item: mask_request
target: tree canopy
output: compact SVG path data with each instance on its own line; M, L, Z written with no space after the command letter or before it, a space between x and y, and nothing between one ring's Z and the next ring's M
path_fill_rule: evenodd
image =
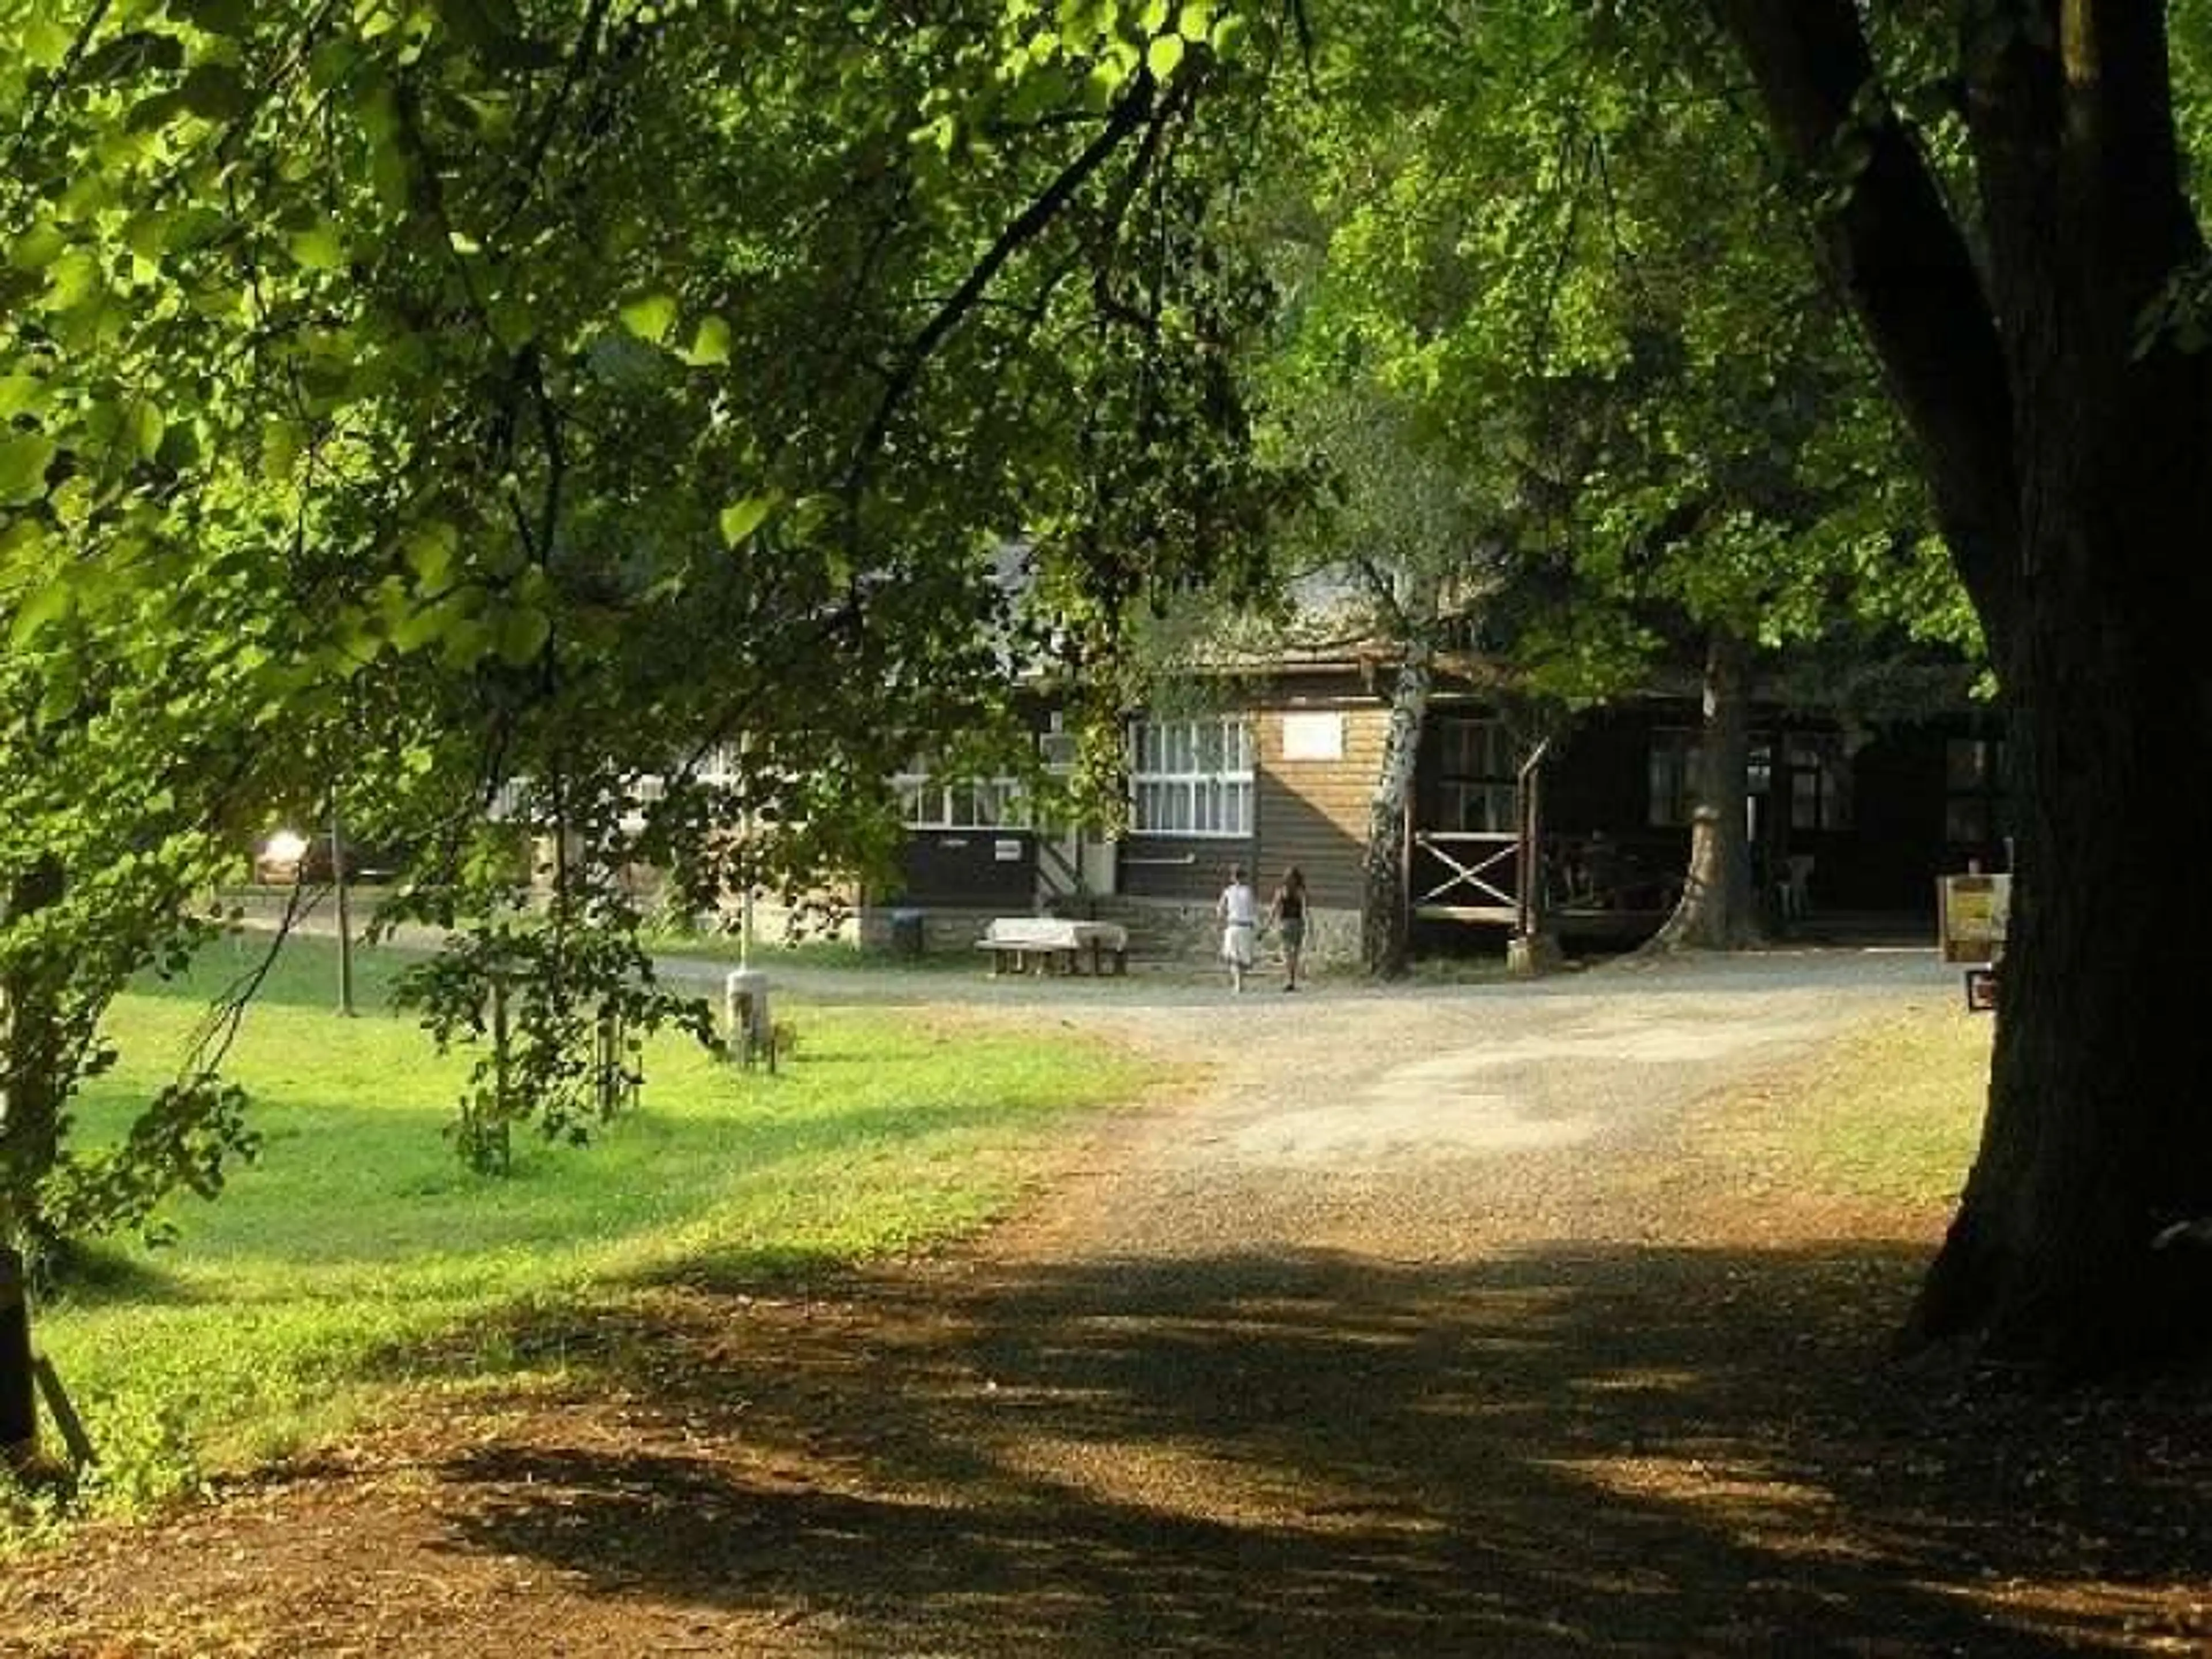
M252 1134L218 1068L224 1021L119 1146L77 1145L67 1103L76 1080L106 1063L101 1014L131 973L175 963L218 923L203 897L276 815L319 817L341 796L349 823L413 854L396 914L464 930L424 993L444 1028L465 1034L489 976L528 969L555 1048L609 1010L672 1017L634 943L622 867L665 862L695 899L739 883L796 890L881 858L895 831L890 776L945 732L1005 730L1008 680L1102 629L1134 595L1237 557L1264 514L1225 362L1258 291L1232 262L1194 252L1228 146L1210 90L1261 73L1280 44L1267 16L1188 3L949 7L933 20L832 4L398 0L10 0L0 11L0 764L14 806L0 842L5 1109L0 1109L0 1236L11 1244L141 1220L178 1184L210 1191ZM999 575L1004 544L1026 535L1061 614L1024 624ZM550 902L525 915L516 840L550 835ZM548 1128L580 1127L547 1097Z
M2204 131L2204 9L2033 0L1929 9L1851 0L1725 0L1665 18L1624 6L978 0L915 10L772 0L0 0L0 774L13 809L0 835L0 1237L131 1222L179 1183L210 1190L251 1132L217 1069L223 1023L119 1146L74 1144L69 1092L104 1056L101 1012L130 974L173 961L216 923L198 900L269 816L328 805L419 850L406 913L476 930L456 960L493 972L527 938L559 1006L663 1015L641 954L599 946L634 923L615 872L640 856L670 863L699 894L866 863L894 833L885 779L945 732L1002 728L1010 678L1109 651L1131 602L1206 574L1245 574L1297 477L1261 440L1257 405L1326 390L1379 399L1512 540L1568 550L1583 603L1609 583L1761 641L1802 631L1839 579L1930 597L1917 515L1858 351L1869 351L2014 721L2021 864L1988 1139L1920 1325L2077 1358L2141 1346L2182 1267L2151 1243L2212 1206L2201 1097L2212 1066L2166 943L2212 924L2212 878L2152 900L2141 876L2212 837L2201 658L2208 271L2189 151ZM1271 267L1250 185L1279 123L1291 133L1327 264ZM1296 374L1252 376L1273 276L1302 331ZM552 833L552 902L522 922L507 840ZM1026 617L995 573L1012 537L1035 569ZM1563 659L1619 641L1554 625Z

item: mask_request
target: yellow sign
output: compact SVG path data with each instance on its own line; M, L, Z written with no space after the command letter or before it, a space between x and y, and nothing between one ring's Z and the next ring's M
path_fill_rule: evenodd
M2008 930L2010 896L2009 875L1966 875L1939 878L1939 927L1942 959L1951 963L1992 963L2002 958Z

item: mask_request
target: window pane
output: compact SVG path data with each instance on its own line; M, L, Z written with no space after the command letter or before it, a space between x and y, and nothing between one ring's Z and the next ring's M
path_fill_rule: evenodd
M1793 829L1814 830L1820 828L1820 779L1818 771L1796 771L1791 775L1791 825Z
M1823 828L1832 830L1844 830L1851 828L1853 796L1851 769L1848 761L1838 757L1824 772Z
M1510 756L1508 735L1501 723L1486 721L1480 729L1482 740L1481 771L1483 775L1494 779L1505 779L1514 775L1516 769Z
M1697 750L1693 733L1678 730L1666 730L1652 733L1649 771L1649 801L1648 821L1653 827L1679 827L1691 821Z
M1992 839L1990 803L1985 796L1954 796L1946 802L1946 841L1954 843L1973 845L1985 844Z
M1989 773L1987 746L1980 740L1970 738L1951 738L1946 744L1946 787L1954 790L1971 790L1984 787Z
M1517 793L1516 786L1500 783L1488 786L1486 790L1486 829L1492 832L1510 833L1517 829Z

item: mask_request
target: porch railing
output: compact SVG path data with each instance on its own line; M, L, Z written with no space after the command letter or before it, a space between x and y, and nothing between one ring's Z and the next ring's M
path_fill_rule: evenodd
M1428 919L1493 922L1518 927L1522 918L1521 836L1507 832L1416 830L1413 833L1409 875L1414 915Z

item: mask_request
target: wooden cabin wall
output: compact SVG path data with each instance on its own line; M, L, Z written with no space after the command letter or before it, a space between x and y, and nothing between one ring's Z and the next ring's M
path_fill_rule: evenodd
M1326 706L1299 704L1263 709L1256 714L1257 764L1255 813L1259 869L1255 882L1263 894L1272 892L1287 866L1296 864L1305 876L1310 898L1316 906L1357 910L1362 902L1364 860L1370 802L1380 770L1388 725L1387 708L1370 698L1363 702ZM1285 726L1295 717L1336 722L1342 746L1336 758L1291 759L1285 753Z
M1133 836L1121 843L1118 892L1127 897L1212 902L1220 893L1231 865L1241 865L1250 876L1255 866L1254 840L1249 837Z

